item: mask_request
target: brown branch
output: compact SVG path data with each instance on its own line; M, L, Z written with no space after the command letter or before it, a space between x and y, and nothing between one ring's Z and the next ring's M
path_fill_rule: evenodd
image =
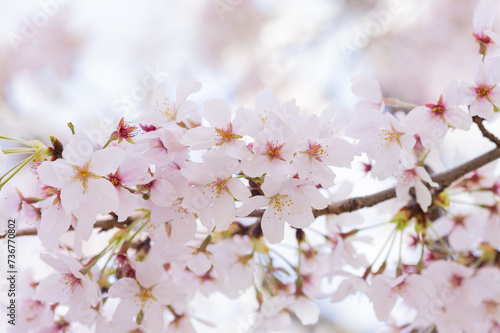
M370 207L382 202L396 197L395 187L370 195L351 198L335 203L322 210L312 210L315 217L332 214L338 214L355 211L363 208ZM455 181L469 173L499 158L500 158L500 147L499 147L469 161L452 169L433 176L432 180L440 185L438 192L442 191ZM253 212L248 217L262 217L264 210L260 209Z
M338 214L355 211L364 208L373 206L390 199L396 197L395 188L392 188L370 195L351 198L335 203L322 210L313 210L314 217L333 214ZM455 181L469 173L499 158L500 158L500 147L498 147L465 163L454 168L431 177L433 181L439 184L440 186L437 192L441 192ZM137 219L137 216L132 216L123 222L118 222L115 217L111 216L103 220L97 221L94 226L96 228L101 228L102 232L116 227L123 228L129 225ZM38 234L36 229L19 230L15 236L34 235ZM252 212L248 217L262 217L265 210L261 209ZM0 239L5 238L4 234Z
M121 222L117 221L116 217L112 216L107 217L104 219L98 221L94 224L94 228L99 228L103 231L106 231L116 227L122 229L128 226L136 220L140 215L138 216L132 216L128 217L125 221ZM15 237L22 236L37 235L37 228L31 228L29 229L18 230ZM0 235L0 239L6 238L7 234L3 235ZM70 227L69 230L74 230L73 227Z
M366 196L351 198L333 204L322 210L318 210L314 212L316 216L331 214L337 214L354 211L363 208L373 206L396 196L395 187L387 190ZM446 188L455 181L469 173L499 158L500 158L500 148L496 148L474 159L447 171L443 172L432 177L432 180L440 185L439 192Z
M500 147L500 139L499 139L485 128L483 122L483 118L474 115L473 120L477 125L481 132L483 136L491 141L498 147Z

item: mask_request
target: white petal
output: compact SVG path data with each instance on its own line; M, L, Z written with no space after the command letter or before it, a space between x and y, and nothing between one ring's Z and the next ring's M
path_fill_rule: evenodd
M116 147L106 148L107 149L97 151L93 154L89 168L88 170L97 175L104 176L115 172L118 167L123 159L124 151L120 148Z
M71 216L67 215L63 208L58 209L56 206L51 206L46 210L42 213L41 217L40 226L40 232L39 237L41 241L43 246L53 250L57 250L59 245L59 239L62 234L68 230L71 222Z
M240 217L244 217L248 215L255 210L264 207L268 206L270 202L270 199L264 196L257 196L249 198L245 201L243 205L236 210L236 216Z
M150 288L160 280L162 272L162 268L161 267L150 262L136 262L136 278L140 285L145 288Z
M376 103L380 103L383 97L381 89L379 83L375 79L367 77L363 75L357 75L351 79L353 83L351 88L353 93L358 97L365 98L372 102Z
M476 32L479 32L487 29L491 29L494 21L495 15L495 7L491 1L487 0L482 0L476 7L474 12L473 23L474 28Z
M420 167L416 167L415 170L420 179L421 179L430 185L434 187L438 187L440 185L437 183L432 181L431 177L425 169L426 168Z
M176 119L177 122L182 121L184 116L191 113L191 112L198 111L199 107L195 102L188 100L179 105L177 112Z
M173 201L177 198L177 194L175 189L169 181L160 179L153 183L151 190L151 201L158 206L167 207L171 205Z
M185 79L187 80L182 80L177 83L176 100L177 103L180 104L184 102L187 98L190 95L197 92L201 89L201 83L195 79Z
M217 135L214 128L200 126L195 128L194 128L187 131L182 138L181 141L182 144L189 146L193 149L207 149L212 147L216 145L217 141L216 140Z
M70 182L70 183L61 188L61 203L64 208L68 213L76 209L80 204L84 195L84 189L82 183L78 182Z
M41 182L47 185L59 188L63 187L64 184L73 173L73 169L67 162L62 159L59 159L55 161L47 161L42 163L37 167L37 171Z
M240 180L236 178L232 178L227 182L227 187L231 194L234 198L240 201L244 201L251 196L251 193L247 186Z
M294 312L299 319L303 325L311 325L317 323L319 317L320 311L318 306L310 300L303 297L298 298L287 307Z
M118 328L123 332L128 331L133 328L136 324L134 326L133 318L140 312L141 308L140 304L132 299L127 298L122 300L116 308L112 320L112 324Z
M369 296L373 303L375 312L378 319L382 321L388 321L392 310L396 303L397 299L397 295L393 294L392 292L385 282L382 276L378 275L373 279L370 291Z
M148 332L164 332L164 326L163 313L161 305L157 302L153 302L150 306L143 307L143 311L147 322Z
M85 194L86 199L89 201L98 212L102 214L106 214L112 211L116 211L118 208L118 197L117 192L115 188L109 180L102 178L97 179L89 179L88 182L87 191Z
M189 259L186 261L187 267L197 275L202 275L208 271L211 268L212 264L205 253L199 252L198 254L189 256Z
M217 231L222 231L227 230L230 224L235 218L235 207L234 200L232 196L226 192L220 195L219 198L215 199L213 206L213 211L214 223Z
M266 240L273 244L280 242L284 239L284 220L277 214L276 210L270 207L264 213L261 222L261 226L264 236Z
M192 215L188 213L181 218L170 222L171 226L171 233L170 237L172 241L177 242L186 242L191 240L195 236L197 229L197 225L196 221Z
M141 292L140 288L135 280L131 278L122 278L117 281L109 288L108 292L110 297L115 297L130 298Z
M230 122L231 118L231 109L229 105L226 101L219 99L215 99L204 102L204 111L203 116L207 119L211 126L219 128L226 128Z
M432 202L432 198L431 194L428 189L420 180L416 180L415 184L415 188L417 200L421 208L424 212L427 212L428 207L430 206Z
M158 283L152 290L152 295L157 298L160 303L165 304L171 304L175 302L181 301L187 297L187 293L177 286L170 282L165 282Z
M311 225L311 223L314 221L314 217L311 210L299 215L294 215L284 216L284 217L288 223L292 226L296 228L305 228Z

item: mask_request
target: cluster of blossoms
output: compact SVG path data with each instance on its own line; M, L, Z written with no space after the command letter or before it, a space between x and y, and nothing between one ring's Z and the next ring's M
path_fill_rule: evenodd
M0 163L8 153L31 154L0 179L0 188L22 168L32 163L37 186L29 196L3 187L0 200L2 222L17 215L25 226L33 226L46 252L40 258L57 271L40 281L27 281L17 328L25 332L68 332L83 326L98 332L194 332L194 322L205 322L189 306L198 295L219 292L230 298L238 297L241 291L254 287L255 309L262 319L252 327L254 333L287 329L293 314L304 324L315 324L321 312L313 300L327 297L336 302L357 291L366 294L373 303L377 319L391 323L395 330L408 332L436 328L438 332L500 332L500 185L490 167L478 169L493 158L469 170L430 177L433 171L427 157L437 155L448 132L469 129L475 121L485 136L499 146L499 140L484 128L483 121L494 121L499 110L500 57L491 56L500 39L491 29L493 20L491 1L481 0L474 16L474 37L480 46L473 83L452 81L435 101L419 106L384 97L377 81L360 75L353 79L353 92L361 99L352 111L330 107L319 115L302 115L293 100L282 104L268 88L258 94L253 108L232 109L226 101L214 98L201 106L188 98L202 88L198 80L179 81L175 94L166 93L162 84L153 93L153 110L142 115L135 127L122 118L104 145L97 145L85 135L74 133L66 140L51 138L52 148L35 141L16 140L28 147L0 150ZM385 244L392 243L400 235L399 259L379 260L384 247L371 263L357 248L356 242L368 242L365 232L374 226L357 226L361 216L349 212L393 197L360 205L362 198L338 205L333 167L349 168L357 155L364 160L365 171L377 179L394 181L393 217L387 224L392 230ZM114 233L108 245L95 256L87 257L81 245L93 237L94 228ZM390 315L396 304L415 310L411 323L396 323ZM279 244L285 240L286 232L295 232L295 260L281 254ZM308 226L327 224L320 237ZM404 250L420 254L403 258L403 239L409 238ZM67 231L74 235L71 247L64 241ZM498 159L498 148L491 152ZM320 223L316 217L327 215Z

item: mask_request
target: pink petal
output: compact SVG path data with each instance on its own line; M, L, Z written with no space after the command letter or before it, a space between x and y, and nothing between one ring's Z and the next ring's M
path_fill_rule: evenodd
M231 121L231 109L229 105L226 101L219 99L215 99L204 102L204 111L203 115L208 121L212 127L223 128L225 129Z
M141 290L135 279L129 278L121 278L112 285L108 291L110 297L132 298L137 294L141 292Z
M67 162L62 159L59 159L55 161L47 161L40 164L37 169L38 174L41 182L47 185L52 186L58 188L62 188L64 184L73 173L73 169Z
M121 148L117 147L105 148L107 149L97 151L93 154L89 168L89 171L97 175L104 176L115 172L118 167L123 159L124 152Z
M200 90L202 86L200 82L195 79L185 79L187 80L182 80L177 83L176 100L177 104L179 105L185 101L186 100L188 96L199 91Z
M272 208L267 208L262 217L261 226L265 239L268 240L272 244L280 242L284 239L284 221L282 218L280 219L276 211Z
M487 0L482 0L476 7L474 12L473 23L474 28L476 32L480 32L487 29L490 30L493 24L495 16L495 7L491 1Z
M77 181L73 181L61 188L61 201L62 205L67 212L70 212L76 209L80 204L83 198L84 194L84 189L83 184Z

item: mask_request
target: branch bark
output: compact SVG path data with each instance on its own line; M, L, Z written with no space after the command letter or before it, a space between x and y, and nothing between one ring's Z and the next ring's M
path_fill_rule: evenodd
M480 130L483 136L493 142L498 147L500 147L500 139L499 139L485 128L483 122L483 118L474 115L473 120L476 124Z
M125 228L136 220L139 216L132 216L128 218L122 222L118 222L116 218L112 216L110 216L98 221L94 224L94 228L99 228L103 231L109 230L115 227L118 228ZM25 229L17 231L16 237L20 236L37 235L37 228L31 228L29 229ZM3 235L0 235L0 239L6 238L7 234ZM74 230L71 226L69 230Z
M338 214L355 211L364 208L374 206L382 202L396 197L395 187L369 195L350 198L333 204L322 210L312 210L315 217L326 215ZM433 176L432 180L440 185L438 192L442 191L451 185L455 181L469 173L499 158L500 158L500 147L490 151L452 169ZM115 227L120 228L124 228L137 219L137 217L129 217L125 222L118 222L115 217L111 216L103 220L100 220L95 223L94 228L99 228L104 231ZM34 235L38 234L36 229L26 229L17 231L16 236ZM248 217L262 217L265 209L259 209L251 213ZM0 239L5 238L4 234Z

